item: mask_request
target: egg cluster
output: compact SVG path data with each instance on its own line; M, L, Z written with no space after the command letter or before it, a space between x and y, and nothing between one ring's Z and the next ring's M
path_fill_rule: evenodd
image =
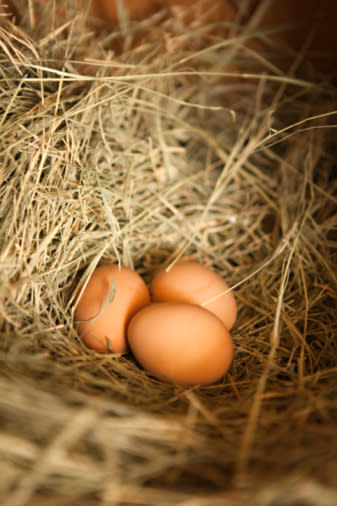
M170 269L160 271L151 282L149 290L141 277L131 269L113 264L100 266L94 271L89 280L81 289L75 308L75 323L79 334L84 343L90 348L103 353L111 352L122 353L131 349L139 364L156 377L167 382L185 385L206 385L215 382L227 372L233 357L233 344L229 331L235 323L237 312L237 305L232 292L224 280L209 268L195 262L178 262Z

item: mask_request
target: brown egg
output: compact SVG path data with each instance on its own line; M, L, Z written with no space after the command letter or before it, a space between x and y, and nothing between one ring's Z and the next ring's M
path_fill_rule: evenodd
M206 385L214 382L221 378L227 371L231 363L233 355L233 346L231 337L228 330L218 318L205 309L197 305L176 302L164 303L152 304L140 310L132 319L128 327L128 336L130 347L139 363L149 372L158 378L171 383L178 383L184 385Z
M217 274L205 266L194 262L178 262L168 271L162 270L155 276L151 284L150 289L151 297L154 302L168 301L185 302L201 305L206 309L216 315L225 325L230 330L236 321L237 311L237 305L232 291L226 291L230 289L225 281Z
M110 264L98 267L93 273L84 291L77 304L75 311L75 321L79 335L87 346L100 352L106 352L113 351L119 353L125 352L128 348L126 336L126 330L128 322L135 312L150 302L150 298L148 288L140 276L134 271L128 268Z
M15 19L17 22L19 19L18 13L16 7L13 3L12 0L4 0L2 1L0 0L0 20L2 16L7 18L11 20Z
M117 25L119 16L118 9L118 4L116 0L91 0L91 15L101 19L107 23L113 25ZM140 20L145 18L152 14L161 4L156 0L124 0L123 5L124 10L126 11L129 18L133 20Z

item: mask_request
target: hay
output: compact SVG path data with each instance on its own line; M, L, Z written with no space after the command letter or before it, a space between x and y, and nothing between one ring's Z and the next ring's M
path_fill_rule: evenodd
M249 504L259 506L293 505L334 506L337 502L337 388L336 303L337 299L336 116L336 90L308 61L274 47L271 34L261 33L266 45L265 53L256 53L242 44L251 35L244 29L225 42L208 34L208 47L203 44L208 29L197 25L183 27L177 18L161 18L134 25L125 43L118 35L96 35L85 30L78 20L63 30L48 31L46 18L32 31L28 19L18 27L4 20L1 27L0 134L1 169L0 226L1 257L0 494L2 506L119 504L201 506ZM72 321L73 294L79 282L100 262L118 262L137 269L148 282L159 267L181 257L197 260L218 271L235 290L239 306L239 319L232 333L236 350L231 372L218 383L201 389L164 385L140 369L131 356L100 355L87 350L78 339ZM138 36L138 44L133 48L131 38Z

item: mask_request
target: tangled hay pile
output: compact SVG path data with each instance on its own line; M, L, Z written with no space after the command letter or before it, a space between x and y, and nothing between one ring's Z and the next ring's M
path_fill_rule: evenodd
M132 25L129 34L94 34L72 21L54 32L43 17L38 28L1 22L0 137L1 162L0 233L1 250L0 319L0 504L6 506L178 505L183 506L252 505L261 506L335 506L337 502L337 348L336 339L337 267L336 92L326 75L321 75L308 60L274 46L271 33L258 34L266 51L255 52L243 42L253 35L245 28L223 41L202 25L183 26L177 18L161 18ZM76 335L72 316L74 291L80 279L87 278L98 263L117 262L136 269L148 282L163 264L182 258L196 260L216 270L235 290L240 314L232 335L236 352L230 373L216 384L199 389L162 384L141 369L129 354L102 356L85 348Z

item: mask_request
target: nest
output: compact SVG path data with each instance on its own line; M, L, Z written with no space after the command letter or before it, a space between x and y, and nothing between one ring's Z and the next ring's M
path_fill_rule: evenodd
M47 14L33 30L26 19L19 26L3 20L1 28L0 133L1 170L0 225L1 258L0 309L1 334L0 353L0 494L2 506L180 505L333 506L337 505L337 355L336 334L337 268L336 91L327 74L322 75L308 59L274 44L270 33L242 27L226 40L217 36L212 28L195 22L185 27L178 14L174 17L158 16L129 25L129 31L108 33L85 30L76 16L65 25L51 30ZM148 282L163 264L183 258L198 261L217 271L235 290L240 314L232 333L236 354L230 372L218 383L200 388L164 384L142 370L130 355L98 354L84 348L73 325L73 295L78 283L100 263L117 262L136 269ZM257 51L244 42L250 39L263 43L264 51Z

